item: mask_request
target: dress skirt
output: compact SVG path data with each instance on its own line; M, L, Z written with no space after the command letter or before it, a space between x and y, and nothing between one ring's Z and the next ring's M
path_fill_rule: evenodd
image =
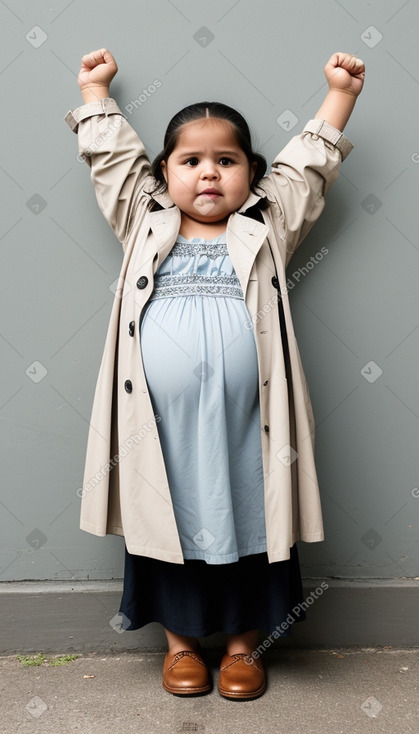
M122 628L133 630L152 622L159 622L172 632L183 635L201 637L220 631L233 634L253 629L275 630L286 637L291 632L287 620L296 607L295 622L305 618L297 547L290 548L290 560L268 563L267 551L259 391L258 359L253 327L238 278L229 255L225 233L211 240L179 238L156 272L153 293L140 318L139 345L154 413L159 417L157 424L184 561L176 564L145 556L130 555L125 545L124 589L119 612L123 614Z
M129 554L125 545L125 561L123 593L118 613L123 614L121 625L125 630L136 630L151 622L158 622L175 634L196 637L204 637L217 632L236 634L255 629L270 633L276 630L279 636L290 636L293 624L306 619L297 545L290 548L290 560L268 563L267 553L243 556L236 562L228 564L209 564L202 560L185 559L184 564L175 564L143 556Z

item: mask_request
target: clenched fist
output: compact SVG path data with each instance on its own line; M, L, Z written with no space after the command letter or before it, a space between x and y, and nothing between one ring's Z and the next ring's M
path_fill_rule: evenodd
M336 90L350 94L356 97L360 94L364 83L365 73L365 66L362 60L348 53L334 53L331 57L324 68L324 72L328 82L330 90Z
M115 60L111 53L104 47L83 56L81 66L78 77L78 84L81 90L86 89L93 89L97 87L106 87L108 88L114 76L117 74L118 68Z

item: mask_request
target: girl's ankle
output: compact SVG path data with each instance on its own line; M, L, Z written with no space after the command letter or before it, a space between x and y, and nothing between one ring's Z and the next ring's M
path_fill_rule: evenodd
M185 650L197 652L201 651L200 650L200 646L199 639L195 637L188 636L178 635L164 628L165 630L168 648L168 652L171 654L175 654L178 652Z
M254 630L238 635L227 635L226 644L226 651L228 655L233 656L231 655L242 653L250 655L255 651L258 643L258 630Z

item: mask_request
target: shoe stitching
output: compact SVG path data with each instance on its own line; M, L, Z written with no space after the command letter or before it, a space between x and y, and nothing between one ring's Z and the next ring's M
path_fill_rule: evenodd
M171 664L167 669L167 671L171 670L171 668L185 656L187 656L191 657L204 667L207 667L204 661L197 656L197 654L192 651L181 651L177 653L176 653L173 660Z
M237 653L235 654L228 657L230 657L234 659L230 662L225 664L222 668L223 671L232 665L233 665L241 659L245 658L249 658L250 660L249 665L255 665L256 669L262 672L255 664L255 660L249 654L245 653Z

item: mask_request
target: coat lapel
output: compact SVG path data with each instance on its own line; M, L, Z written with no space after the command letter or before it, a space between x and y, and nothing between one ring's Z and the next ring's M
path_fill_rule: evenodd
M229 218L227 226L227 248L229 252L234 269L240 281L244 297L246 299L246 292L249 279L256 256L262 244L270 232L268 226L235 211Z
M227 223L226 238L227 248L234 268L241 285L244 297L246 296L247 285L256 256L269 231L269 226L244 215L245 211L259 201L262 197L250 192L249 197L239 210L231 214ZM180 228L181 216L179 208L173 204L172 198L167 193L152 196L163 208L150 212L150 226L156 240L158 259L154 261L154 273L168 255L174 244Z
M157 244L157 249L158 259L154 261L153 267L154 273L168 255L174 244L180 228L181 220L181 215L178 207L174 206L172 207L150 212L150 225Z

